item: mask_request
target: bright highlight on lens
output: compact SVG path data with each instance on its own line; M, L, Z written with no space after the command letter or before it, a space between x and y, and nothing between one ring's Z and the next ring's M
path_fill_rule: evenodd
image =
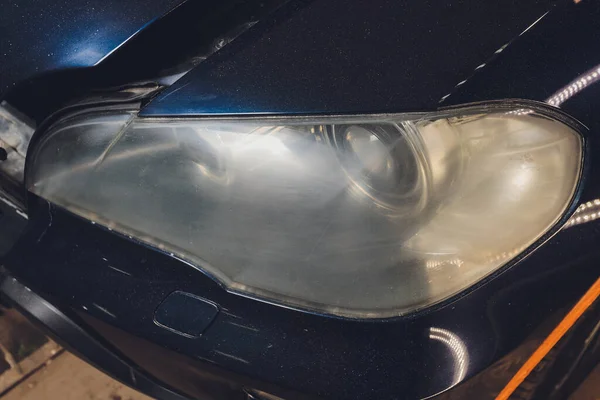
M144 119L132 113L90 113L63 120L45 133L33 153L26 184L32 192L81 216L184 259L223 284L228 290L286 306L355 318L377 318L395 316L426 307L466 289L519 255L556 224L572 201L579 180L583 145L580 135L566 125L539 112L514 113L514 108L488 106L428 114L339 117Z

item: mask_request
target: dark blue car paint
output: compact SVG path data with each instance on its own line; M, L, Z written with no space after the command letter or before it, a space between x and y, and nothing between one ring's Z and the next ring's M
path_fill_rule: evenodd
M9 79L12 83L8 91L0 93L0 99L4 100L39 124L53 113L88 96L114 92L116 88L143 85L149 83L170 84L180 76L233 40L271 12L287 2L287 0L193 0L184 2L151 24L141 28L136 34L122 42L95 65L76 67L67 63L57 64L48 69L34 57L37 53L32 51L6 53L0 68L27 60L33 67L38 68L40 73L28 74L26 70L22 76L13 71L5 76L0 71L0 79ZM14 33L20 27L11 20L10 31ZM125 6L120 2L112 8L123 11ZM20 46L31 46L30 41L24 39ZM1 40L0 45L7 46L7 40ZM117 30L113 40L119 39Z
M155 99L143 112L147 115L183 114L254 114L335 113L421 111L435 109L442 97L494 55L495 51L509 42L549 9L552 1L457 1L443 2L428 0L415 3L390 0L372 2L335 0L294 1L268 21L255 27L246 35L203 63Z
M64 68L87 67L95 65L143 27L181 2L183 0L155 0L151 1L137 0L88 0L76 1L60 0L56 1L34 0L23 1L15 0L3 0L0 5L0 96L20 81L30 79L36 75Z
M432 395L453 387L460 365L446 346L429 338L431 328L446 329L461 340L468 351L466 379L481 371L521 343L537 327L574 302L598 276L600 230L595 223L580 225L557 233L533 254L474 290L423 314L383 321L350 321L298 312L229 294L211 279L182 262L82 220L32 197L28 230L4 262L10 272L35 291L50 296L58 304L85 321L88 329L162 382L193 397L244 398L243 388L257 388L288 398L304 396L334 398L416 398ZM600 34L598 2L584 1L578 4L565 1L522 35L518 35L547 10L546 3L503 5L485 25L472 20L468 10L454 16L450 23L432 2L408 7L396 2L362 10L358 19L337 1L293 2L208 59L144 109L146 114L265 113L322 113L417 110L481 100L508 98L526 98L542 101L578 75L600 63L594 48ZM222 310L201 338L191 339L166 330L154 323L154 311L169 294L179 289L217 303ZM600 85L591 86L563 105L563 109L588 127L589 166L580 202L600 197L600 181L593 179L600 164L594 157L600 150L595 133L600 127L594 111L600 104ZM431 48L417 45L416 37L429 31L437 32ZM477 40L481 46L464 52L447 51L447 38L463 48ZM384 39L370 41L367 30L378 35ZM369 47L352 46L363 39ZM484 2L485 7L494 7L495 2ZM330 37L345 38L331 42Z

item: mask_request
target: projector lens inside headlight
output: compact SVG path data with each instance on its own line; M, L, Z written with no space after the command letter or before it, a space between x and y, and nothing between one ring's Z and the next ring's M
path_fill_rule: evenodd
M583 139L568 126L537 111L522 112L498 105L479 108L471 107L429 114L385 115L350 117L218 118L139 118L134 112L90 113L78 115L55 124L38 142L29 161L27 184L30 191L83 217L137 239L186 260L222 283L228 290L293 307L349 317L366 318L395 316L427 306L460 292L511 260L552 228L570 205L581 174Z

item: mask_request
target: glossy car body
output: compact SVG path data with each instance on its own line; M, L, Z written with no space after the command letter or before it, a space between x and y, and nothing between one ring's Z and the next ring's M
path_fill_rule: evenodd
M561 111L581 122L587 145L586 166L576 201L557 227L516 260L468 290L424 311L401 317L378 320L352 320L296 311L229 293L212 279L178 259L86 221L23 190L17 183L4 181L3 190L19 210L2 203L5 227L0 232L5 245L3 294L76 352L122 381L159 398L335 398L424 398L437 395L461 398L492 398L523 361L511 361L509 352L521 350L530 339L542 338L599 275L597 242L600 234L594 221L560 229L578 205L600 198L600 181L594 178L600 165L595 156L600 150L595 133L600 127L595 110L600 104L600 85L591 84L560 103ZM204 2L190 0L170 11L177 1L155 0L148 2L102 2L39 4L35 1L0 4L2 23L0 82L2 100L37 128L31 146L47 127L66 113L94 105L108 107L140 103L142 116L342 114L429 111L448 106L489 100L520 99L543 102L600 63L595 47L600 37L600 6L593 1L481 2L416 3L340 1ZM219 311L199 337L184 336L157 323L155 313L163 301L174 292L188 293L216 305ZM578 336L587 337L597 322L598 309L591 309L579 323L567 345L580 349ZM573 389L594 363L568 360L565 364L574 365L564 390ZM193 320L202 311L196 305L177 304L179 322ZM24 25L39 13L46 15L34 29ZM534 396L549 395L542 379ZM500 363L509 364L499 379L495 371ZM493 381L491 388L474 382ZM460 349L439 338L441 333Z

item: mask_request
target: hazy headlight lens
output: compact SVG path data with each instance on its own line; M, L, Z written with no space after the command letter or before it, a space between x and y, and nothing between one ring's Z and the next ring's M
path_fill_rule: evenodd
M565 212L577 187L582 161L582 139L572 128L538 113L511 113L509 108L471 108L436 114L317 118L143 119L132 113L79 115L55 125L36 146L27 179L29 190L86 218L126 234L185 259L225 284L229 289L278 303L339 315L368 318L398 315L435 303L470 286L513 258L547 232Z
M348 172L348 178L352 184L353 190L361 192L370 197L375 204L390 209L397 213L415 212L415 208L424 206L427 193L425 185L426 180L424 166L418 160L419 146L418 139L411 139L410 133L405 129L394 124L364 125L334 125L329 128L332 132L333 141L344 161L341 166Z

